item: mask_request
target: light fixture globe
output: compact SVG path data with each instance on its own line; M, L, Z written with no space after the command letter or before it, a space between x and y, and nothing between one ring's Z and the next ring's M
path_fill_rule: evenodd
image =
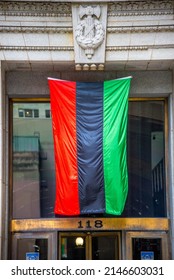
M77 237L75 241L76 245L76 246L80 247L78 246L83 246L84 242L84 239L81 237Z

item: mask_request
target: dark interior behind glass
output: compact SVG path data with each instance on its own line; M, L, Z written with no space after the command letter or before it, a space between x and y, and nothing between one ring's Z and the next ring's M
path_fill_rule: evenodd
M13 156L12 167L13 189L13 219L24 218L35 218L54 217L55 181L54 150L53 145L52 128L50 106L49 102L13 102L13 131ZM164 101L150 100L147 101L129 101L129 108L128 135L128 160L129 182L129 188L128 197L122 217L166 217L165 178L165 159L164 136Z

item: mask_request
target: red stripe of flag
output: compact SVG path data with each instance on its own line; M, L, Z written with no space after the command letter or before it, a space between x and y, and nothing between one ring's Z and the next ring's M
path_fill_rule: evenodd
M55 214L72 215L72 213L77 216L80 212L79 200L78 187L78 179L77 156L77 150L76 127L76 83L74 82L54 80L49 79L50 92L51 96L51 107L53 130L55 150L55 158L56 180L56 195L55 210Z

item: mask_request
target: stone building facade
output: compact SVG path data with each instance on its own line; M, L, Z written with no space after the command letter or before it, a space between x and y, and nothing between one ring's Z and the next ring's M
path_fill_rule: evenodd
M116 243L119 248L115 256L120 259L128 259L137 258L138 246L145 246L150 248L143 249L158 255L158 259L174 259L174 130L174 77L173 73L174 61L174 2L170 0L145 0L95 1L91 0L85 1L29 0L0 1L0 131L0 259L23 258L17 251L18 244L25 253L26 245L22 241L40 240L39 246L47 246L46 257L52 259L61 258L61 249L59 243L63 243L70 236L85 235L86 245L86 251L91 244L85 234L89 232L89 228L82 227L82 223L89 225L90 220L90 233L97 238L101 232L105 232L108 239L111 233L116 233ZM139 175L130 177L136 180L135 187L137 192L141 192L137 209L134 214L133 209L122 217L89 217L75 218L56 218L51 215L47 215L42 208L46 190L52 179L45 177L32 187L36 198L35 188L44 196L39 210L38 205L39 197L34 204L34 214L14 200L16 190L14 186L22 187L30 176L25 169L15 174L14 157L19 155L21 151L15 136L21 137L21 147L28 146L26 137L31 137L32 148L24 151L28 153L28 158L15 158L18 166L23 162L26 167L33 159L33 152L38 153L41 163L38 163L38 154L35 167L30 167L35 169L35 178L42 178L43 174L39 173L38 166L42 165L46 168L44 159L50 154L43 149L48 149L49 143L45 140L42 151L38 150L36 142L25 130L25 125L18 128L18 120L14 112L18 107L19 118L27 119L27 117L40 118L37 110L41 110L37 103L44 103L45 117L49 119L49 109L47 105L49 101L49 92L47 78L52 77L67 80L90 82L114 79L130 75L133 77L131 86L130 99L133 103L129 109L133 124L131 130L132 134L130 142L131 151L139 138L141 153L141 169L134 155L129 162L134 174L138 169ZM158 156L164 160L163 171L164 177L160 173L151 189L152 197L161 182L160 199L155 198L152 203L160 204L163 200L163 205L156 206L152 205L155 210L150 212L148 204L143 209L143 186L149 187L144 181L150 182L154 179L140 178L140 173L146 169L146 161L150 160L150 165L157 161ZM142 123L146 118L150 123L153 117L153 128L149 133L155 139L158 135L162 142L147 147L142 125L141 137L133 138L136 132L140 128L136 122L137 118L141 118ZM40 123L31 136L38 137L42 134L47 135L44 129L45 124ZM28 192L25 199L24 194L17 193L16 200L20 195L26 204L29 199ZM95 227L96 219L102 223L102 228ZM142 147L150 153L147 160ZM130 197L130 204L136 202ZM142 186L140 191L138 185L140 181ZM90 248L88 258L91 258L91 253ZM49 161L53 164L52 155ZM157 106L163 109L158 111ZM144 239L147 244L142 243Z

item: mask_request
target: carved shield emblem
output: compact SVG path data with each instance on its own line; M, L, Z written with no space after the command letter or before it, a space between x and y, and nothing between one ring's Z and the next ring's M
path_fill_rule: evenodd
M104 39L105 32L101 22L100 23L101 10L99 5L95 6L89 6L83 7L85 6L80 6L79 12L80 22L79 22L75 31L75 37L78 44L81 48L85 50L85 53L88 59L91 59L94 53L95 49L99 47L102 43Z

